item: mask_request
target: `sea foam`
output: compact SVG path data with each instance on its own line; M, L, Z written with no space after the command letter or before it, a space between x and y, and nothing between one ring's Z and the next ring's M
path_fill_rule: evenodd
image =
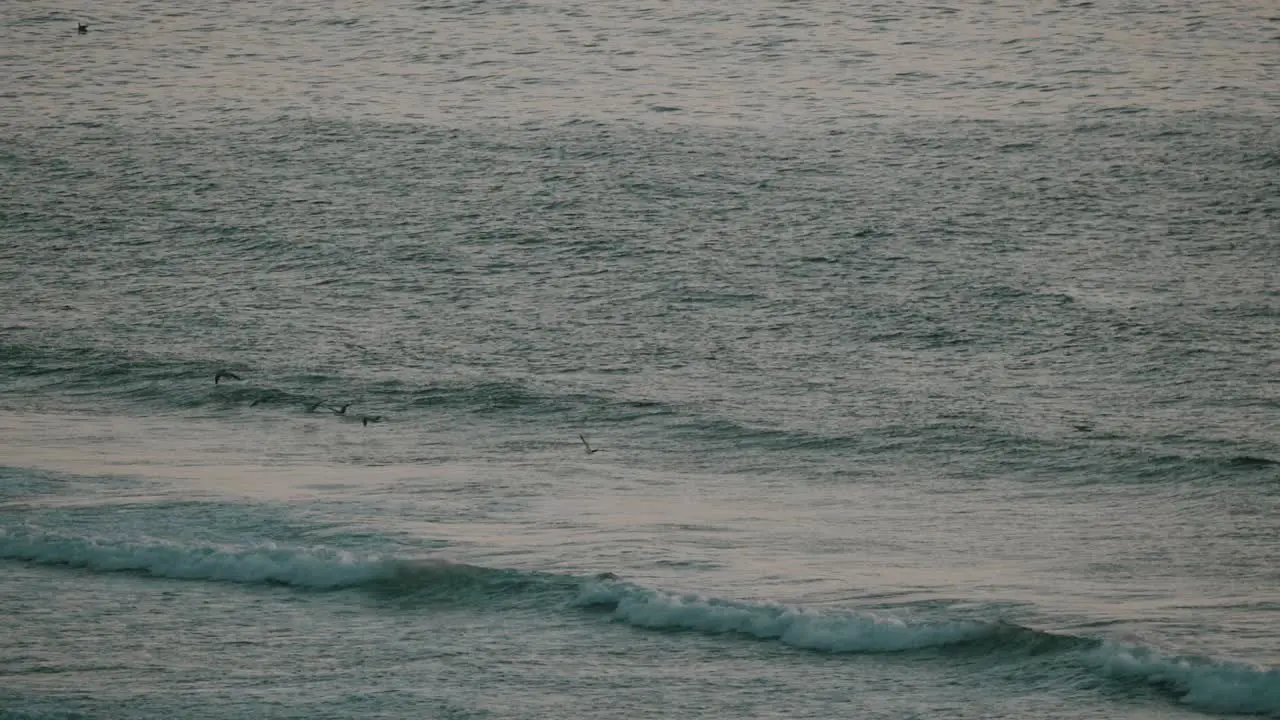
M831 652L891 652L948 645L977 639L994 631L998 627L988 623L965 621L941 622L911 622L892 616L869 613L826 613L782 605L733 602L689 594L678 595L622 583L605 581L586 583L578 598L578 604L585 607L609 607L617 620L640 627L660 629L683 629L714 633L738 633L764 639L774 639L797 648Z
M398 572L399 563L389 558L322 548L291 548L268 544L243 547L206 545L189 545L160 540L128 541L63 535L30 528L18 529L0 529L0 558L23 560L42 564L81 567L98 571L135 571L166 578L211 580L242 583L277 583L309 588L326 589L355 586L392 577Z
M991 651L1017 650L1032 636L1062 640L1053 645L1104 677L1141 683L1169 692L1186 705L1210 712L1280 714L1280 669L1222 659L1168 655L1142 645L1119 644L1055 635L1004 623L954 619L918 621L870 611L824 611L771 603L753 603L666 592L611 579L565 580L576 589L570 604L580 608L606 608L617 621L643 628L740 635L776 641L801 649L837 653L875 653L937 648L977 641L994 643ZM333 549L284 547L269 543L250 546L190 544L150 539L120 539L67 535L29 526L0 529L0 558L108 572L136 572L164 578L242 583L274 583L323 590L364 586L388 587L389 582L415 593L431 586L454 595L476 589L501 593L556 592L562 585L538 574L501 571L434 560L414 560Z
M1103 643L1084 655L1086 662L1109 677L1136 680L1174 692L1183 703L1200 709L1214 712L1280 714L1280 668L1267 668L1249 663L1211 658L1167 655L1151 648L1139 645Z

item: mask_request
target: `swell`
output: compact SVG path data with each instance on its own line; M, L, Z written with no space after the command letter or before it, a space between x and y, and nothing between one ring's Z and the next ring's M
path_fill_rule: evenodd
M382 557L321 548L301 550L268 544L247 547L185 544L159 540L123 541L49 532L34 528L0 529L0 558L103 572L134 572L161 578L218 581L249 584L268 583L324 590L359 586L393 578L394 564Z
M78 347L62 348L0 341L0 389L51 397L72 396L92 402L119 401L141 405L143 410L179 410L238 403L305 406L320 399L331 398L334 403L353 399L398 412L456 410L482 414L502 413L537 416L591 413L594 422L625 422L653 415L675 414L674 405L645 400L614 400L598 394L539 390L526 382L495 378L445 381L367 380L341 373L311 368L251 368L230 363ZM244 379L213 383L215 372L228 367Z
M849 653L930 652L949 663L977 655L985 666L996 662L1013 663L1029 671L1034 666L1047 667L1060 683L1072 682L1082 668L1095 676L1097 682L1134 685L1136 690L1155 690L1191 707L1212 712L1269 714L1280 713L1280 670L1239 661L1169 654L1147 646L1104 641L1100 639L1042 631L1008 622L950 619L908 620L891 613L858 611L831 612L784 605L742 603L688 594L679 595L612 580L596 580L584 583L575 604L605 611L616 621L646 629L730 635L777 642L799 649L831 654Z
M727 417L703 403L623 397L602 391L581 391L524 379L492 377L437 379L406 371L403 379L368 380L321 368L261 368L230 366L245 379L214 384L212 375L226 363L88 348L59 348L0 341L0 393L22 398L28 406L35 397L80 408L108 408L130 413L178 412L248 406L300 412L319 404L338 406L350 402L405 422L443 412L513 423L558 424L570 430L587 421L594 427L617 427L621 431L654 428L676 441L665 448L694 448L703 459L722 465L725 457L744 459L754 468L769 468L769 454L781 454L811 462L911 453L977 472L1033 471L1040 477L1048 467L1056 481L1095 483L1178 483L1204 480L1273 483L1280 463L1267 448L1207 444L1191 438L1172 439L1158 447L1132 446L1132 439L1121 435L1076 433L1061 437L1024 435L984 423L981 418L951 418L904 424L891 422L819 432Z
M650 631L688 632L779 643L799 650L825 654L932 653L946 663L976 657L988 664L996 662L1046 666L1064 683L1072 682L1082 668L1102 682L1156 690L1192 707L1213 712L1280 713L1280 669L1212 658L1170 655L1142 645L1112 643L1093 638L1047 632L999 620L977 620L939 615L915 620L907 607L894 610L820 610L791 605L741 602L697 595L671 593L620 580L611 574L588 577L489 568L429 558L409 558L388 554L363 554L322 547L195 545L151 539L123 541L47 532L33 526L0 529L0 559L102 572L126 572L175 580L284 585L304 591L358 590L377 596L395 596L398 607L453 605L479 612L500 613L514 605L529 605L550 613L605 613L611 621Z

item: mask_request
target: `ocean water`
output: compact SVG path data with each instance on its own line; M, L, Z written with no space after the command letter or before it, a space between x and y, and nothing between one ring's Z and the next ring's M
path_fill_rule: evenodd
M0 4L0 718L1280 718L1280 14L1274 4L1236 0L920 3L510 0L166 3L108 0L80 8L33 0Z

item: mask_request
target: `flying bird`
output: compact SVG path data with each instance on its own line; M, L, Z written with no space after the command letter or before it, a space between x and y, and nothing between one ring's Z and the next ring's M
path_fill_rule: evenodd
M345 415L346 411L352 403L347 403L339 408L335 408L331 407L329 409L334 413L340 415Z
M379 415L380 416L373 416L361 415L362 426L366 426L371 423L377 423L382 421L383 417Z
M242 378L226 369L215 372L215 384L219 384L222 379L237 380L241 380Z
M316 411L321 405L325 404L323 400L314 403L310 405L306 408L306 412L310 413Z
M579 437L583 444L584 445L586 454L591 454L595 453L599 451L599 449L593 449L583 435L579 434Z
M83 23L78 23L78 27L77 30L78 34L87 34L88 30L88 26Z

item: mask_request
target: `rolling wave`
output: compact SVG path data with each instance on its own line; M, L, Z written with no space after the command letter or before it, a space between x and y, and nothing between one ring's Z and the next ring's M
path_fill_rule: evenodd
M691 595L677 595L619 582L602 581L586 585L576 602L581 606L608 609L616 620L641 628L692 630L718 634L733 633L780 642L798 648L836 653L901 651L958 644L984 636L997 626L978 622L909 623L893 616L864 613L837 614L814 612L789 606L741 603Z
M1046 632L1001 621L943 620L912 622L890 614L859 612L833 613L783 605L741 603L692 595L678 595L613 581L586 583L577 601L581 606L608 609L615 620L641 628L741 635L764 640L773 640L796 648L827 653L874 653L931 650L950 655L959 652L1022 657L1050 655L1091 670L1106 680L1132 682L1167 693L1183 703L1204 711L1238 713L1280 713L1280 669L1223 659L1170 655L1142 645L1112 643L1092 638Z
M268 545L245 547L204 545L196 546L160 541L125 542L47 532L29 528L16 530L0 528L0 558L50 565L59 565L101 572L138 572L161 578L221 581L250 584L272 583L312 589L333 589L358 586L393 578L396 572L396 562L376 555L362 555L340 550L318 549L294 549Z
M0 389L20 389L24 394L73 395L99 401L116 400L141 404L150 409L168 410L257 401L268 404L304 406L321 398L353 398L403 412L445 409L479 413L513 413L527 415L581 414L590 410L594 422L623 422L651 415L675 414L677 408L664 403L640 400L615 400L594 394L539 391L528 383L502 379L480 379L449 382L389 380L370 382L333 371L293 368L247 370L230 363L118 352L95 348L59 348L0 341ZM212 383L215 371L231 366L245 378L243 382Z
M1280 715L1280 668L1266 668L1248 663L1208 658L1168 655L1146 646L1104 643L1083 656L1084 663L1109 678L1133 681L1169 692L1189 706L1212 712Z
M50 532L31 525L17 529L0 529L0 558L44 565L85 569L96 572L134 572L157 578L290 586L303 590L328 591L361 587L372 592L408 595L432 602L457 602L470 598L530 595L575 589L579 580L562 576L486 568L431 558L408 558L382 553L362 553L326 547L299 547L267 542L249 546L181 543L155 539L125 540Z
M1027 658L1049 656L1076 669L1085 668L1104 681L1128 683L1161 691L1190 706L1209 712L1280 713L1280 669L1212 658L1168 655L1149 647L1041 631L1006 622L948 618L914 620L886 612L816 610L790 605L741 602L661 591L620 580L609 574L589 578L488 568L433 559L410 559L387 554L362 554L327 548L292 548L269 544L251 547L180 544L158 540L122 541L53 533L29 526L0 530L0 558L98 572L135 572L158 578L254 584L275 584L316 591L356 589L497 611L491 600L531 602L545 611L603 611L614 621L640 629L745 637L776 642L798 649L837 655L923 651Z
M530 380L491 377L445 380L432 378L367 381L332 370L293 367L247 370L237 367L245 381L213 384L213 375L224 363L90 348L59 348L0 341L0 393L20 394L27 403L34 397L102 409L152 413L256 405L300 412L321 402L336 404L352 401L410 422L414 415L445 412L515 423L559 423L567 428L578 427L586 417L594 427L657 427L677 441L667 447L694 447L703 455L758 453L798 453L821 462L823 458L912 454L945 458L950 463L957 455L993 472L1052 467L1054 482L1078 480L1081 484L1142 482L1173 483L1228 479L1233 482L1273 482L1279 462L1257 447L1197 442L1194 438L1173 439L1154 446L1117 435L1033 436L973 420L924 418L916 423L885 422L871 426L836 426L825 432L733 418L713 407L546 386Z

